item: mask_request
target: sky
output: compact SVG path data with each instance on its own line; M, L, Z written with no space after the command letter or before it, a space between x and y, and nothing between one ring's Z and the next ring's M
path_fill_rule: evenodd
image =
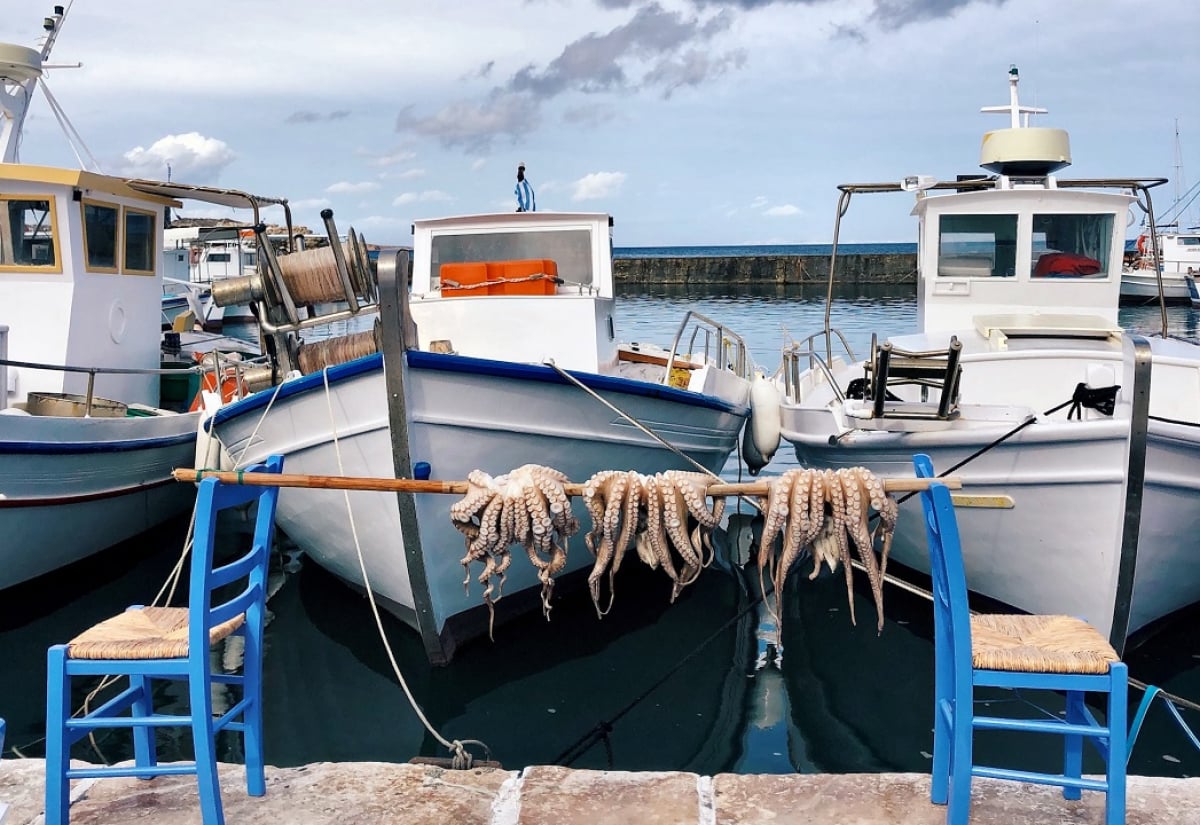
M515 209L515 166L524 161L541 210L611 213L616 247L830 242L840 183L894 181L916 173L946 179L978 170L980 137L1008 121L978 108L1008 103L1008 66L1020 67L1022 102L1050 109L1032 124L1068 129L1075 164L1060 175L1172 177L1154 200L1159 213L1172 202L1176 183L1200 180L1200 0L598 0L287 0L74 0L49 63L84 65L46 71L47 85L105 173L166 179L210 184L290 199L297 223L319 228L321 208L332 208L340 233L352 226L371 243L408 244L412 219ZM915 241L911 194L855 197L840 234L847 243ZM40 91L26 123L20 158L25 163L79 166ZM0 41L36 47L51 0L0 0ZM229 210L188 205L185 217L235 217Z

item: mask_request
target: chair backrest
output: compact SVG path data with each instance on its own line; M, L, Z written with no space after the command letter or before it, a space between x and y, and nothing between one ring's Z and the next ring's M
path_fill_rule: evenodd
M945 646L956 662L971 662L970 614L960 538L953 503L948 489L944 484L934 481L920 494L927 535L933 583L935 615L935 644L939 647ZM917 478L935 479L935 474L931 459L927 455L918 454L912 457Z
M199 483L189 596L189 652L192 657L201 656L207 659L210 629L244 613L247 627L261 628L265 598L267 569L273 537L276 506L280 489L274 486L254 486L222 483L210 476ZM222 510L254 502L258 503L250 549L214 569L214 561L217 515ZM282 456L271 456L264 464L246 468L246 472L281 473L283 464Z

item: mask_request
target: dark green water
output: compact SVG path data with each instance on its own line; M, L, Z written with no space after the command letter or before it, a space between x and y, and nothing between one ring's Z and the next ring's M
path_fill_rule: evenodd
M775 663L757 636L766 614L756 599L756 579L727 566L710 568L671 606L666 576L626 564L618 577L615 607L600 621L585 593L557 595L549 623L538 614L497 629L495 640L469 644L447 668L429 668L413 631L389 618L383 624L411 688L433 725L448 739L481 739L506 768L560 762L579 767L702 772L927 771L930 766L933 668L931 606L921 598L894 590L886 592L884 630L877 635L867 591L856 591L857 627L850 625L841 575L792 581L783 602L782 659ZM273 577L266 654L266 749L268 761L281 766L326 760L407 760L416 755L443 755L440 746L421 727L396 683L364 598L290 551L285 541ZM45 648L132 604L149 602L174 563L187 531L186 519L178 519L86 562L0 596L0 713L9 723L8 744L33 757L43 753ZM624 296L618 320L623 339L667 342L686 308L726 322L745 337L764 368L774 369L785 334L800 338L822 326L823 295L773 292L722 296L661 293ZM1126 655L1132 676L1192 699L1200 699L1200 610L1191 610ZM833 319L861 352L872 330L900 332L916 323L911 292L878 288L840 297ZM1130 762L1134 774L1200 776L1200 756L1161 707L1153 711ZM981 742L980 758L1014 750L1050 765L1058 754L1019 737ZM98 741L103 758L128 758L128 742L115 733ZM1195 336L1195 319L1188 308L1171 309L1172 331ZM1122 314L1124 325L1154 329L1157 311L1134 309ZM160 747L164 759L188 754L186 738ZM236 541L247 526L236 519L223 525L227 541ZM783 449L767 472L780 473L795 463ZM239 759L234 739L224 741L222 759ZM1183 712L1194 729L1200 727L1200 713ZM167 706L180 700L166 689L160 699ZM1036 701L1054 710L1054 697L1033 696ZM98 758L83 742L76 756Z

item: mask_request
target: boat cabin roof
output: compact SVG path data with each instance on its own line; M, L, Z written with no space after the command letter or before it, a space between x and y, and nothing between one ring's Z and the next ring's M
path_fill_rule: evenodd
M165 193L135 189L127 179L83 170L22 164L4 164L0 171L0 178L8 181L78 188L85 191L91 190L117 196L152 202L166 206L179 207L180 203L175 197Z

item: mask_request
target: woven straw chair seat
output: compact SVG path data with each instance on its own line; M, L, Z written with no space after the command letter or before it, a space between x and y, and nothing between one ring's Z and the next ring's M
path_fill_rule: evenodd
M973 666L978 669L1076 674L1081 673L1106 674L1111 663L1121 660L1107 640L1092 626L1078 618L1054 615L1007 615L983 614L970 616Z
M187 608L145 607L127 611L93 626L69 642L67 656L77 659L139 660L167 658L185 658L188 654L188 622L189 612ZM209 641L211 645L230 635L244 623L244 613L210 629Z

